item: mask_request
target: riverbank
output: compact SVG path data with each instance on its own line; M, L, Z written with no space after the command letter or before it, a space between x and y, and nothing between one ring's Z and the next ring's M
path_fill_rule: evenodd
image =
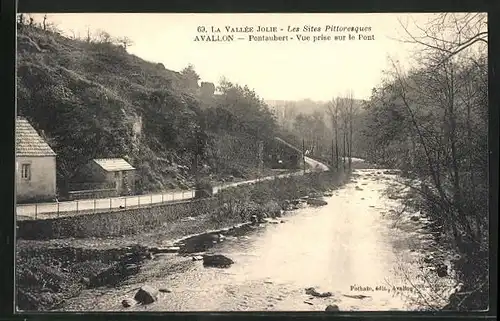
M433 263L427 264L430 253L438 257L433 236L425 227L428 223L424 216L415 217L417 213L408 211L398 215L403 208L401 198L410 197L404 193L388 196L385 192L398 175L389 175L393 171L377 170L356 170L347 184L325 195L324 200L327 204L323 206L310 206L299 201L298 209L284 212L281 218L268 218L268 223L250 225L246 224L231 230L219 229L206 234L185 238L171 245L178 247L171 249L167 243L162 250L174 253L156 254L153 260L144 261L139 272L131 276L115 287L83 290L78 297L69 300L55 311L121 311L125 312L184 311L324 311L327 306L336 306L341 311L437 310L446 305L453 282L453 275L441 277L432 269ZM225 256L235 262L228 269L205 267L204 254ZM145 305L134 302L134 294L142 287L159 291L156 301ZM122 301L131 303L126 307Z
M462 310L467 311L484 309L479 307L481 303L487 302L487 293L472 293L467 290L468 286L464 284L462 276L463 264L466 259L453 245L453 236L444 227L444 223L439 215L430 211L425 201L415 188L411 187L418 183L407 178L403 175L394 180L386 191L387 197L400 203L397 210L390 211L386 215L394 220L394 227L402 231L406 236L395 245L397 249L402 241L410 248L412 253L416 253L424 248L423 254L415 258L415 262L423 272L418 279L406 277L412 288L417 289L422 287L431 290L419 292L414 302L431 310L442 310L451 311ZM442 286L441 279L448 279L447 286ZM467 308L467 304L474 300L476 301ZM406 272L403 268L400 273L405 274ZM438 300L442 304L435 304Z
M226 228L236 224L247 222L254 216L260 219L282 215L283 211L297 207L291 201L304 196L320 196L326 191L340 186L349 180L349 173L321 172L266 181L249 186L239 186L225 190L217 195L218 207L205 213L195 211L193 216L181 217L160 226L151 226L141 231L135 230L130 234L104 238L56 239L46 241L34 240L18 240L16 260L16 283L18 294L17 309L45 311L56 309L67 299L78 295L84 288L112 286L122 281L132 274L138 272L142 261L150 258L147 249L153 247L160 248L172 245L175 240L189 235Z

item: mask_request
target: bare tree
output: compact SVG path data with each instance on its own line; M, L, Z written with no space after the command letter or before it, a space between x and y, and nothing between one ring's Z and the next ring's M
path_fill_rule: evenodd
M347 114L348 122L348 167L351 168L352 166L352 156L353 134L353 129L354 107L354 99L353 92L349 91L346 98L347 100L347 108L348 116Z
M87 29L86 42L89 43L93 40L92 39L90 29L91 28L87 26Z
M47 14L45 14L43 18L42 24L42 28L43 30L47 30Z
M326 108L332 122L332 127L334 135L334 141L335 159L333 162L333 164L338 171L339 167L339 140L338 142L339 134L339 110L341 103L341 101L339 97L333 99L328 103L326 104Z
M420 205L426 209L426 214L443 226L442 232L456 252L461 254L462 266L457 268L459 278L465 285L464 299L458 302L458 309L466 298L474 297L467 302L468 307L480 308L485 303L483 297L488 290L485 286L488 275L487 251L488 247L488 194L488 158L486 138L488 132L487 51L486 15L481 13L451 14L438 14L425 26L415 25L420 34L401 24L409 39L404 41L418 45L421 50L420 55L415 55L416 67L406 73L393 61L392 80L385 83L372 97L373 130L379 128L377 141L386 144L373 149L385 149L385 154L394 154L398 165L404 167L421 181L420 187L412 187L420 196ZM390 116L390 120L385 122L380 120L384 116Z
M413 26L419 31L419 35L409 30L408 22L403 23L400 19L400 24L405 32L407 38L399 41L408 43L412 43L420 45L428 52L437 51L444 54L440 60L434 62L436 67L463 51L471 48L473 45L481 43L484 45L488 45L487 17L487 13L439 13L424 26L420 26L413 21Z

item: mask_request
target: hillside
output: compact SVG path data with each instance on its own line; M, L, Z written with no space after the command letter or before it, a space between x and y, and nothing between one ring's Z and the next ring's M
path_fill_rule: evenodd
M188 75L166 69L163 64L149 62L128 53L124 47L105 40L88 41L81 39L70 39L53 32L43 30L35 26L19 25L17 62L18 114L27 118L39 132L43 133L57 154L58 186L63 190L71 183L79 167L92 158L123 157L138 169L137 187L139 192L190 186L194 184L195 167L206 176L230 176L251 177L259 163L254 159L249 160L246 154L230 150L224 155L214 148L230 137L231 144L226 146L243 146L242 142L255 141L258 133L255 121L235 116L233 110L243 96L248 98L248 103L255 105L256 114L264 117L271 132L274 124L253 92L247 92L237 85L227 84L226 95L217 95L216 99L210 96L213 85L198 87L198 76L194 81ZM239 128L226 129L217 115L238 117ZM215 112L221 106L227 113ZM219 166L223 158L225 166Z

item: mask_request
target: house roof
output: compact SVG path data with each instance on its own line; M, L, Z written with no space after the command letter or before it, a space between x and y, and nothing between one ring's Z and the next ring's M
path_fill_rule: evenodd
M93 161L103 169L106 171L110 172L119 171L131 170L135 170L136 169L127 162L127 161L122 158L107 158L105 159L93 159Z
M278 137L275 137L275 140L288 147L301 154L302 154L302 151L294 146L290 144L282 139Z
M16 156L55 156L56 154L48 144L37 132L27 120L21 117L17 117L16 122Z

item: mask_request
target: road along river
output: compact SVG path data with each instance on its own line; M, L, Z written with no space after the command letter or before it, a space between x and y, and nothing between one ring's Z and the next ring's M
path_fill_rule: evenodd
M160 193L122 197L117 197L94 199L83 199L72 201L30 204L17 204L16 209L17 219L52 219L56 217L72 216L82 214L91 214L98 212L116 210L121 208L147 206L154 204L184 201L190 200L195 197L195 190L177 191L176 192L168 191ZM214 186L213 192L216 193L225 188L251 184L264 180L271 180L275 178L303 175L304 171L296 171L291 173L284 173L250 180L226 183L223 185ZM312 167L304 172L318 171L324 171L329 170L327 166L319 162L308 157L305 157L305 161Z
M324 198L329 204L322 207L308 207L288 212L279 224L267 224L243 235L228 237L207 252L225 255L236 262L230 267L225 269L203 267L202 261L192 261L192 255L162 254L144 264L138 274L130 278L117 288L85 290L81 295L68 301L62 310L97 311L323 311L328 304L336 304L341 311L378 311L438 308L445 305L452 286L452 270L447 277L440 277L421 261L436 245L431 236L423 227L428 221L423 217L416 219L407 214L395 221L394 214L400 207L399 201L385 196L384 192L390 184L394 184L394 175L382 174L383 170L355 170L353 181L335 191L333 196ZM134 305L125 309L121 304L122 300L133 298L137 288L147 284L157 289L169 289L159 294L158 301L148 305ZM306 293L305 288L314 287L317 292L331 292L331 296L319 297Z

